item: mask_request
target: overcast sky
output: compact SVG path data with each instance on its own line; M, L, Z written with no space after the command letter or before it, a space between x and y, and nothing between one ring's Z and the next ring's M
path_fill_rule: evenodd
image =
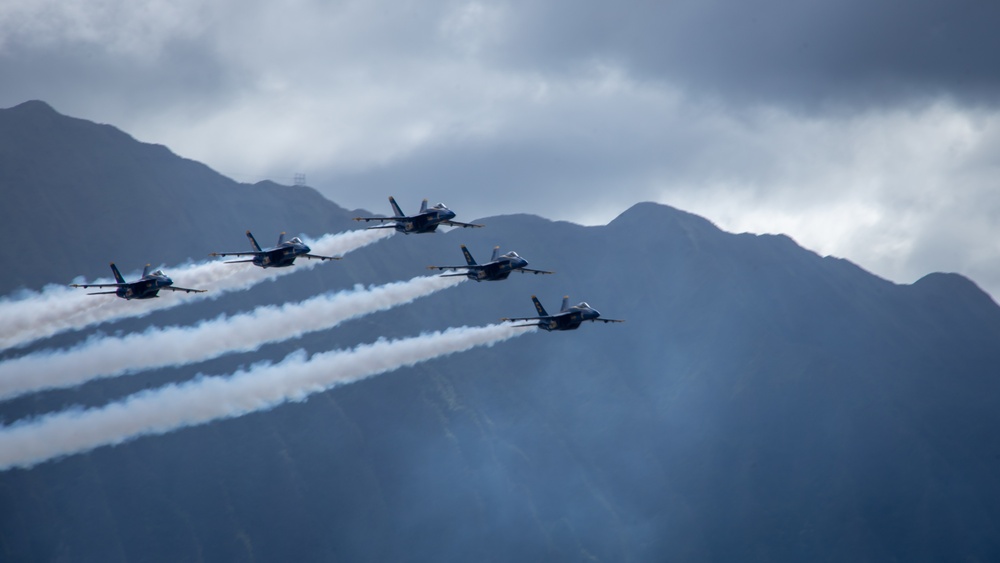
M114 125L142 141L158 143L244 183L267 179L290 184L296 172L339 205L389 214L386 195L395 195L405 211L415 211L423 197L447 203L462 220L520 211L586 224L604 224L638 201L657 201L702 215L730 232L787 233L808 249L846 258L885 278L907 284L932 271L960 271L1000 299L1000 241L993 233L1000 209L1000 3L990 0L702 0L594 2L589 0L524 2L268 0L4 0L0 5L0 106L9 107L30 99L43 99L62 113Z

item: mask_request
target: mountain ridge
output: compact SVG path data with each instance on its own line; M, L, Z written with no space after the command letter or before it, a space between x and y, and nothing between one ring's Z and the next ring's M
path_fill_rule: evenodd
M894 285L841 258L822 257L785 236L724 232L703 217L642 201L603 226L584 226L523 214L483 218L486 227L415 236L396 235L329 263L231 294L46 340L0 358L82 343L92 335L138 333L151 326L191 325L208 318L426 274L428 264L461 264L460 243L483 262L494 245L517 252L552 276L513 275L504 282L465 283L417 301L319 332L185 367L169 367L4 402L3 424L66 408L97 406L158 386L226 374L300 350L307 354L533 313L531 294L553 311L563 295L588 302L623 325L590 324L566 333L529 332L510 341L398 370L262 412L106 447L0 475L0 560L332 560L369 561L734 560L989 560L1000 557L999 413L1000 308L970 280L954 274L930 274L910 285ZM105 275L108 251L174 265L200 252L238 248L248 227L264 241L283 230L314 235L357 228L348 212L310 190L234 183L201 166L183 166L168 150L106 146L42 138L32 151L69 143L61 154L11 153L11 131L0 125L0 162L18 161L36 190L70 191L72 178L88 178L88 197L101 199L102 177L113 194L131 194L140 209L157 209L159 224L177 229L174 236L95 244L95 238L117 233L100 214L59 204L42 214L23 198L7 212L6 239L23 243L27 233L67 257L50 270L8 254L16 267L3 278L6 295L13 279L31 288L68 274ZM24 186L0 165L0 189ZM161 204L164 188L187 186L174 192L178 206ZM46 114L46 108L31 103L20 112Z

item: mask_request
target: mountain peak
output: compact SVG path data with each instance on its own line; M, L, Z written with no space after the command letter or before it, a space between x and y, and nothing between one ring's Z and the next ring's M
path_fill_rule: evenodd
M652 222L664 222L668 221L689 226L695 226L717 230L714 224L702 217L667 205L653 202L640 202L630 207L609 223L609 226L619 223Z
M972 280L960 274L935 272L924 276L912 284L912 288L924 295L940 298L945 297L953 300L962 301L978 307L995 307L996 305L991 296L984 291Z
M6 111L15 112L21 114L46 115L58 115L58 113L52 106L45 102L40 100L30 100L7 109Z

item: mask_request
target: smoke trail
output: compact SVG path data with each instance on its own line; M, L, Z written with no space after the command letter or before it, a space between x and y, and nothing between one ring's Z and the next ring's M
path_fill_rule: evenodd
M195 264L165 271L179 286L200 289L207 289L209 293L176 295L171 291L157 299L128 301L111 296L91 296L82 290L52 285L19 299L0 299L0 350L22 345L66 331L121 318L143 316L155 311L206 298L213 298L222 293L245 289L263 281L317 266L321 261L299 259L293 267L266 270L247 264L226 264L216 261ZM322 237L310 245L315 253L326 255L340 255L373 243L394 233L390 230L356 230Z
M228 353L254 350L263 344L291 339L307 333L330 328L346 320L411 302L416 299L456 285L468 278L461 277L420 276L405 282L397 282L367 289L358 286L353 290L317 296L298 303L260 307L250 312L229 317L223 316L188 327L152 328L120 338L108 337L91 339L74 348L51 352L43 351L0 363L0 401L31 392L73 386L96 378L120 375L124 373L159 367L183 365L222 356Z
M400 340L381 340L352 349L320 353L307 360L301 351L291 354L278 364L257 365L227 377L204 377L182 384L175 384L139 393L100 408L57 412L31 421L0 428L0 471L16 467L26 468L57 457L84 452L105 445L115 445L143 435L162 434L185 427L270 409L287 401L302 401L312 394L396 369L480 346L489 346L524 333L524 329L502 324L482 327L461 327Z

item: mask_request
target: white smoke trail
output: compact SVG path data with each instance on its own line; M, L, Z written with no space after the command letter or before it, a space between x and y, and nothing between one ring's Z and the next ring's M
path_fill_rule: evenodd
M302 401L312 394L396 369L480 346L489 346L524 333L524 329L503 324L481 327L461 327L400 340L381 340L352 349L322 353L307 359L301 351L291 354L278 364L258 365L226 377L204 377L188 382L142 392L103 407L84 410L62 411L0 429L0 471L16 467L26 468L57 457L85 452L104 445L115 445L143 435L162 434L182 428L269 409L288 401Z
M264 306L247 313L205 321L191 327L152 328L120 338L111 337L93 338L71 349L38 352L0 363L0 401L31 392L74 386L93 379L158 367L183 365L218 357L229 353L255 350L263 344L295 338L307 333L331 328L346 320L408 303L416 299L456 285L468 278L462 277L421 276L405 282L397 282L366 289L360 286L352 290L317 296L298 303L288 303L281 306Z
M298 259L293 267L263 269L247 264L226 264L221 261L206 262L165 270L178 286L197 289L207 289L208 293L188 294L165 292L158 299L126 301L113 295L91 296L84 290L52 285L17 299L0 299L0 350L19 346L69 330L80 329L90 325L128 317L143 316L155 311L207 298L213 298L222 293L245 289L266 280L314 267L322 261ZM393 230L356 230L337 234L325 235L310 245L315 253L323 255L340 255L368 245L393 234Z

